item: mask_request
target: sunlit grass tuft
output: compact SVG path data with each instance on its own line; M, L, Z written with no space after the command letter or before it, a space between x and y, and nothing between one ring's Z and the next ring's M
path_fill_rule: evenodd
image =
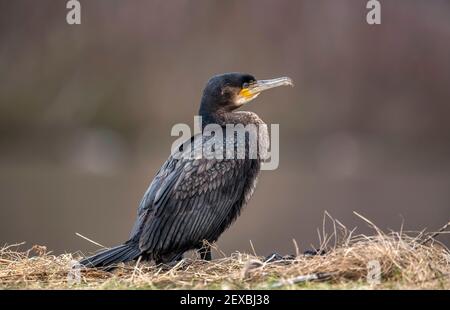
M323 255L307 256L298 253L290 260L264 262L263 258L252 254L237 253L208 262L193 258L185 259L171 269L144 262L121 264L112 272L96 269L74 269L73 265L81 257L77 254L53 255L41 246L35 246L27 251L18 251L19 245L4 246L0 251L0 288L51 289L55 288L70 289L335 289L450 289L450 251L435 239L438 234L394 232L385 233L368 220L359 216L374 228L375 234L371 236L363 235L356 235L327 214L325 218L332 223L333 231L329 236L324 231L320 233L321 247L327 253ZM380 283L376 281L377 277L368 277L373 271L373 266L379 266L381 271Z

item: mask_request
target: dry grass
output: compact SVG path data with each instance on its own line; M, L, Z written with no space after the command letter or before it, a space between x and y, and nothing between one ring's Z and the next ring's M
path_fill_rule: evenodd
M35 289L45 288L106 289L262 289L337 288L420 289L424 288L437 289L450 289L450 251L435 239L440 233L444 233L448 225L436 233L406 233L402 231L385 233L380 230L369 221L363 218L377 232L372 236L358 235L327 215L324 220L324 228L320 234L321 248L327 250L326 255L310 256L299 255L298 248L294 240L297 255L292 260L263 262L261 257L238 253L208 262L193 258L185 259L171 269L140 262L129 265L121 265L111 273L101 270L83 269L78 273L71 268L78 255L67 254L56 256L46 251L45 247L35 246L28 251L20 252L17 245L3 247L0 251L0 288L20 288ZM381 269L381 283L368 283L367 274L374 262L378 263ZM325 222L333 226L331 235L327 235L325 229Z

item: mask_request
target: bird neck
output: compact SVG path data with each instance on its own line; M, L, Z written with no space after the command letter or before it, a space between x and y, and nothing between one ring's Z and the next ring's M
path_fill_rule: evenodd
M216 124L220 126L224 127L228 124L236 125L237 124L247 125L250 124L260 125L264 123L257 114L249 111L236 111L238 112L220 110L214 113L199 113L202 118L202 128L210 124Z

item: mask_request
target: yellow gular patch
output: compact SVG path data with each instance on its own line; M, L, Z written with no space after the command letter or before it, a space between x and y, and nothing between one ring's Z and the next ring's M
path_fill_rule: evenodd
M240 91L239 96L241 96L247 99L252 99L254 95L248 88L244 88Z
M237 103L240 104L244 104L256 98L259 94L260 93L253 93L250 89L246 88L243 88L239 93L237 100Z

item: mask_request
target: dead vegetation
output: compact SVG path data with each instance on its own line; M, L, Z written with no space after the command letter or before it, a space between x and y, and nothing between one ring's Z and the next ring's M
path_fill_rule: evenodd
M295 241L296 256L283 260L271 260L264 262L262 258L255 255L237 253L208 262L193 258L185 259L170 269L138 261L128 265L119 265L112 273L101 270L77 268L76 264L77 254L54 255L41 246L35 246L27 251L18 251L19 245L4 246L0 251L0 288L15 288L38 289L46 288L101 289L273 289L328 288L421 289L450 289L450 251L435 239L439 234L446 233L449 223L436 232L383 232L368 220L358 215L374 229L375 233L371 236L357 234L326 214L323 229L319 234L321 241L321 249L326 251L325 255L307 256L300 254ZM332 226L332 234L326 234L325 225ZM222 255L220 251L216 249L216 254ZM381 272L377 273L378 267Z

